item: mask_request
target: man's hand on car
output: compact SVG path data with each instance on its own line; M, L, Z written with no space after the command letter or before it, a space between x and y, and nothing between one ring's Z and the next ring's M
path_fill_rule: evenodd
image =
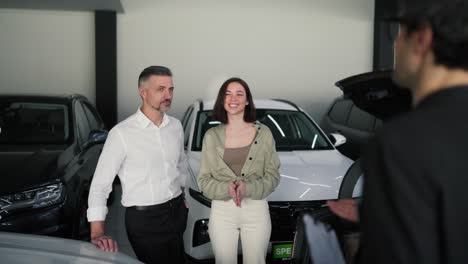
M114 252L118 252L118 246L116 241L112 239L113 238L109 236L102 234L104 235L99 235L91 238L91 243L95 245L101 249L107 251Z

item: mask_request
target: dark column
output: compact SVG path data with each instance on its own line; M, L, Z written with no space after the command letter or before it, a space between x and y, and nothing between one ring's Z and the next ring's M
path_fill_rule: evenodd
M112 11L95 11L95 67L96 77L96 106L104 122L108 129L112 128L117 122L117 63L116 12Z
M388 23L383 21L383 18L394 13L396 9L396 0L375 0L374 30L374 41L373 64L373 69L375 70L392 69L394 63L393 40L389 36L389 31L396 31L398 26L392 25Z

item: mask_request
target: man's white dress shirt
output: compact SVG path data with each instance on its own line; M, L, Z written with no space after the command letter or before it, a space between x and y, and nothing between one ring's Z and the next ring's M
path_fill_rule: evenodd
M140 110L111 129L109 133L98 162L91 185L88 202L89 207L87 213L88 221L104 221L108 210L106 204L108 196L112 189L112 184L116 175L119 176L122 188L122 205L126 207L137 205L141 206L159 204L163 203L181 194L181 186L185 186L186 170L186 163L183 144L184 140L183 129L179 120L164 114L163 120L159 128L149 119Z

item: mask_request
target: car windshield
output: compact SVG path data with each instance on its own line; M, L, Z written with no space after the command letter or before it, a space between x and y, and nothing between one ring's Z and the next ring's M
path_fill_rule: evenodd
M6 101L2 100L0 103L0 144L58 144L65 143L69 136L69 131L68 108L65 104L17 101Z
M322 132L308 116L301 112L297 111L278 110L270 109L256 109L257 120L270 128L276 143L276 147L277 151L310 150L329 150L333 148L329 142L325 138ZM210 128L221 124L212 118L212 110L208 111L202 111L198 113L193 142L193 151L201 151L204 134Z

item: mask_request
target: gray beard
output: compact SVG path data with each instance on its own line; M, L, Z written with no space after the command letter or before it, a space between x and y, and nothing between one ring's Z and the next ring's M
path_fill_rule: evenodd
M152 105L151 107L155 110L161 113L166 113L169 109L170 108L164 109L163 110L160 106L160 105L157 107L156 107Z

